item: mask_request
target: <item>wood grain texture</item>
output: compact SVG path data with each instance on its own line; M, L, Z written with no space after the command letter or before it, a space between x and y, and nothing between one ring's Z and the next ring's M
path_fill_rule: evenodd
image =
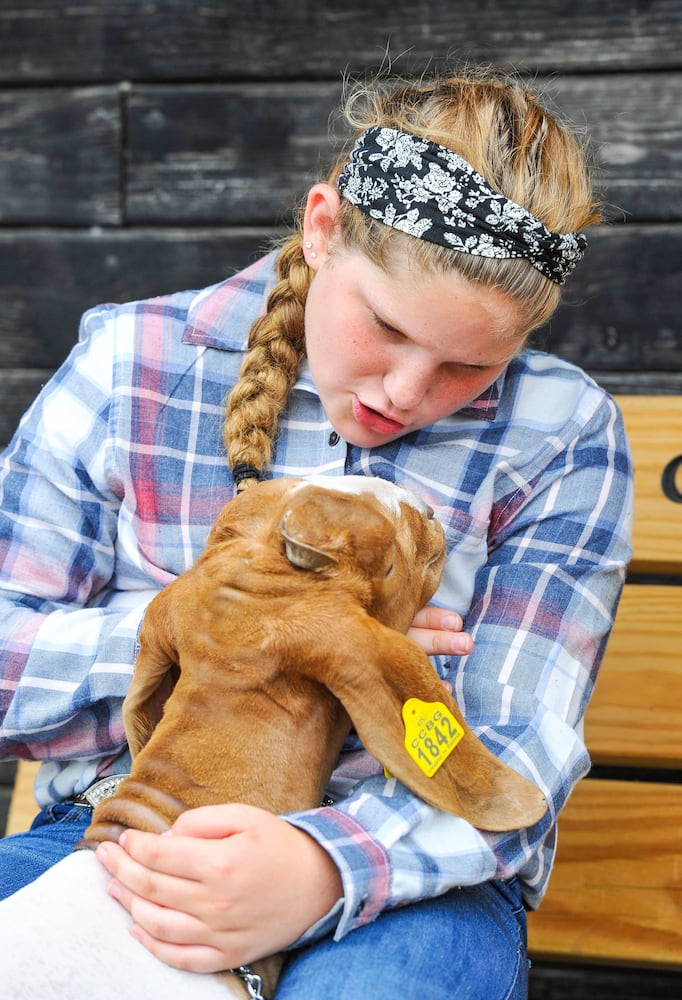
M286 83L261 84L133 86L123 97L126 140L130 150L127 160L127 220L138 223L163 223L170 217L188 222L237 223L269 222L283 214L288 218L292 206L331 157L329 118L341 98L341 79L336 84ZM595 155L596 177L610 219L618 221L682 219L682 186L679 182L679 153L682 143L682 73L668 73L664 78L643 74L534 77L531 83L558 114L590 134ZM336 117L331 135L337 146L347 135Z
M539 911L529 915L529 940L531 956L566 960L682 968L682 937L679 932L682 912L682 786L630 782L585 780L578 786L560 819L558 860L551 878L550 889Z
M117 88L65 88L0 91L0 224L113 224L121 222L121 179L120 174L121 110Z
M169 228L152 230L103 229L71 230L0 230L0 338L0 368L56 368L76 342L80 317L86 309L104 302L121 302L208 285L247 265L266 246L273 233L255 229L183 229Z
M152 227L57 230L41 228L0 230L0 367L51 367L59 363L75 340L79 317L85 309L102 301L124 301L209 284L246 265L285 227ZM627 225L596 230L593 235L588 256L577 269L564 303L547 328L534 336L535 345L558 353L598 376L598 372L660 373L662 385L672 372L682 372L682 313L679 308L679 262L682 258L682 225L650 226Z
M39 762L29 761L19 761L14 784L14 789L8 812L5 833L7 835L28 830L39 810L33 792L34 781L39 767Z
M134 0L74 0L64 7L49 0L28 0L4 5L0 12L0 79L29 81L82 79L96 81L121 79L216 79L335 78L344 70L355 72L382 65L386 51L405 68L426 63L452 52L474 60L490 60L530 68L624 69L679 67L682 35L682 13L676 0L624 4L618 0L574 0L569 5L561 0L490 0L483 9L477 0L424 0L418 3L396 0L336 3L306 0L290 5L271 0L254 5L210 0L195 5L179 0L142 4Z
M185 223L274 225L275 221L290 223L295 207L311 184L321 178L321 165L330 154L328 119L340 100L341 82L333 85L289 84L157 87L133 87L126 103L126 131L129 150L127 169L127 219L133 224L163 223L169 218Z
M0 447L4 447L9 441L24 411L28 408L52 373L49 369L4 370L0 369Z
M619 396L618 401L623 413L632 448L636 494L631 571L680 573L682 561L682 502L673 502L663 493L662 474L667 465L682 454L682 397ZM677 490L682 498L682 468L676 477Z
M682 770L682 657L679 626L682 621L682 586L640 585L632 583L626 586L592 700L587 713L585 726L586 740L594 764Z

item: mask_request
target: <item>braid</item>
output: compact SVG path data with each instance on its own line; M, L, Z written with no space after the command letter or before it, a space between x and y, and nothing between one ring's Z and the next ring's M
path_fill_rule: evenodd
M250 332L248 353L242 365L239 377L229 396L223 434L228 460L239 491L259 480L265 467L270 463L280 415L285 407L288 395L297 377L300 361L304 353L304 307L312 275L302 253L300 236L296 233L288 239L278 256L278 282L270 294L266 313L255 322Z

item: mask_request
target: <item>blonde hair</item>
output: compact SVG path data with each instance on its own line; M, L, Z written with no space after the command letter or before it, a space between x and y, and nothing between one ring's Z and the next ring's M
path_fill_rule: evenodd
M578 136L540 105L537 95L513 77L481 70L414 80L379 80L350 89L341 112L353 134L350 143L328 173L327 182L334 185L357 136L371 126L389 127L428 138L462 155L497 191L526 208L552 231L579 231L602 220L594 194L586 153ZM231 469L241 465L250 470L238 488L249 485L270 463L279 420L305 352L304 309L313 273L303 257L301 211L295 232L282 244L277 263L278 281L268 300L266 313L255 322L249 336L249 349L228 403L223 435ZM379 223L342 198L336 236L346 248L363 253L373 263L390 273L392 262L407 252L412 263L427 271L456 271L472 283L504 292L520 307L527 333L544 323L557 308L562 290L524 259L483 258L444 248Z

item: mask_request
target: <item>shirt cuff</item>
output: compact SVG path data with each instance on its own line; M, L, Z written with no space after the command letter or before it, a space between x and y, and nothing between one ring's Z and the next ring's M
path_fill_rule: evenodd
M342 879L344 894L323 918L310 928L292 947L318 939L333 932L335 940L339 940L352 930L371 922L391 903L392 872L389 854L356 819L331 806L285 816L286 821L307 833L327 851L338 868Z

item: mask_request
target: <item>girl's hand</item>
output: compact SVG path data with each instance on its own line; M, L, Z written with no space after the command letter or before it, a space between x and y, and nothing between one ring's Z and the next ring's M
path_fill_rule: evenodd
M463 655L473 650L473 641L470 635L461 631L463 626L462 618L456 612L430 605L427 605L417 613L407 634L428 655Z
M161 836L129 830L118 844L101 844L96 855L114 877L108 890L130 913L134 922L131 933L153 954L172 967L198 972L214 972L245 964L283 949L325 914L343 894L340 873L327 852L310 836L273 814L250 806L233 804L204 807L182 813L169 833Z

